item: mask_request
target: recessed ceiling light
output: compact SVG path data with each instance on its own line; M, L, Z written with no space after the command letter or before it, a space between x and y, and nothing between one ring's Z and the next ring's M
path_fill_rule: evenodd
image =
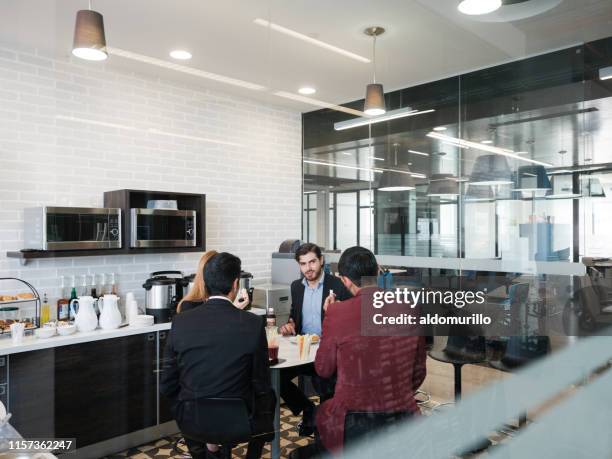
M308 86L306 86L299 88L298 91L300 94L307 95L315 94L316 93L316 89L312 87Z
M443 126L438 126L433 128L434 131L443 131L447 130L447 128Z
M368 158L379 161L385 161L385 159L383 158L378 157L374 156L368 156Z
M192 54L189 52L185 50L174 50L170 52L170 57L171 57L178 60L188 60L192 58Z
M491 144L494 142L491 140L482 140L481 143L484 144Z
M468 15L481 15L490 13L499 9L502 5L502 0L463 0L458 6L458 10L462 13Z

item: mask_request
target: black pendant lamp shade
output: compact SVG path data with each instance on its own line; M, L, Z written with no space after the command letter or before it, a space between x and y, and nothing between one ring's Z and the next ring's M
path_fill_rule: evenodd
M386 108L384 96L383 88L382 84L375 83L367 84L366 93L364 108L364 112L369 115L374 116L381 115L386 112Z
M396 172L391 170L387 170L383 172L378 188L379 191L406 191L415 189L415 181L411 174L400 172Z
M376 38L385 32L384 28L376 26L365 29L364 33L373 38L373 76L372 83L368 84L366 88L366 93L364 105L364 114L371 116L377 116L386 113L386 107L385 103L383 85L376 82Z
M100 13L92 10L79 10L77 14L75 26L72 55L87 60L98 61L105 60L108 56L106 49L106 44L103 17Z
M507 184L513 183L512 176L506 157L501 155L491 154L489 155L482 155L476 158L471 175L470 176L469 183L473 185L480 185L485 186Z
M455 195L455 196L459 194L459 184L456 179L452 174L432 174L430 179L428 191L428 196L438 196Z

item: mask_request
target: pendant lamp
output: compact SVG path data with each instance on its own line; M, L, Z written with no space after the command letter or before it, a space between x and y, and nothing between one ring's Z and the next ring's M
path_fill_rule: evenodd
M72 54L79 58L92 61L99 61L107 59L108 55L106 49L106 44L103 17L100 13L92 10L90 1L88 10L81 10L77 12L74 35Z
M383 85L376 82L376 37L385 32L385 28L375 26L365 29L364 33L369 36L373 37L373 82L367 85L364 107L364 113L370 116L377 116L386 113L386 109L384 96Z

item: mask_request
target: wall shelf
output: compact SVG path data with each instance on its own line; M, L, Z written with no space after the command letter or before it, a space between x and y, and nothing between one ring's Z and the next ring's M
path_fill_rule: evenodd
M22 266L27 264L29 260L37 259L75 257L125 255L176 253L193 252L205 252L205 222L206 214L204 194L195 194L171 192L123 189L104 193L104 207L122 208L122 248L116 249L57 250L31 250L11 251L6 254L8 258L18 259ZM130 208L145 208L148 199L174 200L178 201L178 208L182 210L193 210L197 211L196 247L169 247L131 248L129 238L130 230Z
M174 253L195 252L201 252L205 250L196 246L189 248L162 248L120 249L75 250L55 251L32 250L14 251L8 251L5 255L9 258L19 259L21 265L24 266L31 260L38 259L74 257L99 256L127 255L150 254Z

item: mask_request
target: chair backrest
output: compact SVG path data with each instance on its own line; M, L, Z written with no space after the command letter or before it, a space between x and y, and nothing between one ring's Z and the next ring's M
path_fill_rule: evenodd
M249 440L252 434L249 411L246 402L240 398L201 398L192 400L183 401L177 414L177 422L182 433L186 437L197 441L225 445L245 442Z
M411 417L413 413L409 411L393 412L364 412L350 411L345 415L344 428L344 447L359 439L363 439L381 429L386 428L401 421Z

